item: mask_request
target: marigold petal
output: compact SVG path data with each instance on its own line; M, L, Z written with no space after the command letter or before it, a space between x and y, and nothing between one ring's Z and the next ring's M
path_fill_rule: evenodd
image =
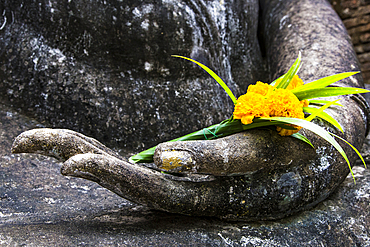
M271 91L273 90L273 87L270 85L266 83L260 82L262 81L256 81L258 82L254 85L249 85L247 92L248 93L253 93L251 92L265 96Z
M296 128L295 130L285 129L278 126L276 126L276 128L280 136L289 136L293 134L298 132L302 127L294 125L292 125L288 124L291 126Z

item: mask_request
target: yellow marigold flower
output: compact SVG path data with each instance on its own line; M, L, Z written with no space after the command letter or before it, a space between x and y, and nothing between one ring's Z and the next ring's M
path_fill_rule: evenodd
M262 81L256 81L258 82L254 85L249 85L248 88L247 92L252 92L265 96L270 93L273 89L273 86L270 85L266 83L260 82Z
M236 119L241 119L242 124L248 124L252 123L254 117L268 117L269 115L269 109L267 104L266 103L266 99L263 95L252 92L248 92L237 99L237 103L235 106L233 115L235 120Z
M270 112L270 117L283 117L298 118L303 119L304 115L302 107L302 104L294 94L290 90L282 89L275 89L272 94L270 94L268 99L271 111ZM277 130L279 134L283 136L290 135L299 131L301 127L293 125L289 125L296 128L295 130L288 130L277 126Z
M294 75L290 83L286 89L289 90L291 90L303 85L304 83L302 79L297 75Z
M294 75L290 83L286 89L289 90L291 90L303 85L304 83L302 79L297 75ZM309 101L307 100L303 100L301 101L302 107L308 107L309 103ZM275 85L279 85L277 84L283 79L278 79Z
M307 100L304 100L300 101L302 105L302 107L308 107L309 105L309 101Z
M268 102L270 109L270 116L273 117L283 117L300 118L304 118L304 114L302 109L302 105L301 103L295 95L288 90L284 89L275 89L272 93L268 95Z
M276 126L277 132L278 130L279 135L284 136L288 136L298 132L301 128L301 127L293 125L289 125L291 124L288 125L296 128L296 130L285 129L278 126Z
M285 89L277 89L268 84L259 81L254 85L250 85L248 88L247 93L239 97L235 106L233 115L234 119L241 119L242 124L250 124L255 117L287 117L304 119L303 107L308 105L308 101L299 101L297 97L289 90ZM302 127L291 125L296 130L289 130L278 127L276 128L281 136L290 135L299 131ZM297 76L295 76L290 85L290 89L303 85L303 81Z

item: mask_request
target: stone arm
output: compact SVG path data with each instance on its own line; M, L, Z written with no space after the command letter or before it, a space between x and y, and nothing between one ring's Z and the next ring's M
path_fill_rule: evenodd
M96 182L117 194L134 202L146 205L152 208L170 212L191 215L216 216L221 218L245 220L277 219L314 206L329 196L345 178L349 171L347 164L337 152L326 142L308 131L301 131L312 141L315 149L294 138L278 136L274 130L252 130L216 140L167 143L159 144L155 154L156 165L160 167L167 157L183 157L183 165L188 172L177 174L168 174L137 164L132 164L94 140L72 131L53 129L37 129L22 133L14 142L12 149L13 153L34 152L53 156L64 162L61 171L63 175L85 178ZM261 41L270 73L271 79L280 75L291 65L300 50L303 56L303 65L300 71L301 77L306 81L340 72L359 70L356 58L346 31L339 18L326 1L265 1L261 0ZM342 136L359 148L361 146L367 132L367 105L361 96L352 96L341 99L343 107L330 109L330 113L343 126L344 132ZM340 83L349 86L362 86L360 75ZM346 144L342 146L353 164L357 157ZM335 132L333 128L326 126L329 130Z

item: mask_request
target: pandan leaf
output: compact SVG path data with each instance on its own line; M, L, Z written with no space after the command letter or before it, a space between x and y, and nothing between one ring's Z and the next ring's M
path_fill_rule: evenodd
M358 71L354 72L347 72L336 74L319 79L315 81L310 82L303 85L292 90L290 91L294 93L296 92L299 92L303 90L314 89L320 89L330 85L340 80L344 79L360 72Z
M296 138L307 143L308 144L313 148L314 148L314 147L310 141L308 141L310 140L301 134L299 133L295 133L291 135L291 136Z
M153 147L148 149L130 157L129 160L130 163L149 163L153 162L153 157L155 150L157 146L155 146Z
M186 135L180 137L169 141L170 142L178 141L201 140L209 140L230 135L236 133L240 132L244 130L244 126L239 120L235 120L227 119L218 124L213 125L207 128L202 129ZM135 163L139 162L140 163L148 163L153 162L153 157L156 146L149 149L143 151L129 158L130 162Z
M298 72L301 60L301 54L300 51L298 57L288 71L284 76L280 82L276 87L276 88L280 89L278 88L286 89L290 83L294 75Z
M332 101L326 100L310 100L309 103L312 104L316 104L318 105L322 104L326 104ZM335 105L339 106L343 107L344 106L338 103L334 103L336 104L332 104Z
M357 149L350 143L344 139L339 136L334 134L330 132L329 132L330 134L339 139L343 141L351 147L356 153L359 157L363 163L365 167L366 168L367 168L366 164L362 156L358 150L359 149Z
M276 79L271 83L270 84L271 86L275 86L276 82L284 77L286 74L283 74L283 75Z
M233 102L235 105L236 103L236 99L234 95L230 89L220 77L210 69L206 66L197 61L193 60L193 59L182 56L176 55L172 55L172 57L176 57L191 61L192 62L196 64L206 71L212 78L217 81L229 96Z
M310 99L320 97L325 97L336 96L352 94L366 93L370 92L369 90L364 89L360 88L342 87L327 87L329 88L315 89L311 89L303 90L294 93L295 95L300 101L306 99Z
M323 119L331 124L337 128L342 132L343 132L343 130L341 126L333 117L328 114L324 112L320 112L322 113L317 114L317 118L318 117L322 119ZM304 107L303 110L305 112L312 114L316 112L318 108Z
M342 148L338 143L331 135L329 135L331 134L321 127L311 122L304 120L295 118L275 117L270 117L266 118L259 118L262 120L273 120L286 123L300 126L313 132L330 143L342 156L344 158L348 165L351 173L353 177L355 184L355 180L354 176L350 163L346 154Z
M168 141L171 142L178 141L201 140L209 140L224 137L233 134L241 132L245 130L252 129L260 127L275 126L283 126L285 123L277 121L272 121L260 120L259 118L255 118L251 124L246 125L242 124L239 119L229 119L225 120L220 123L194 132L178 138ZM155 150L156 146L149 149L143 151L129 158L130 163L149 163L153 162L153 157Z
M340 100L341 99L336 99L338 100L332 101L330 102L321 107L314 112L308 117L304 120L309 121L310 121L314 119L317 115L321 113L326 109Z

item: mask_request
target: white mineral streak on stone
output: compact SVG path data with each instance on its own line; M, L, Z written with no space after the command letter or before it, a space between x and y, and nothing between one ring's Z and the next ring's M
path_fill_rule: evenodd
M135 8L134 9L132 12L135 16L135 17L140 18L141 17L141 13L137 7Z
M229 26L235 26L235 27L239 26L239 19L233 19L227 20L227 16L233 13L228 9L221 3L216 2L212 2L208 8L211 15L215 21L217 23L222 44L222 48L224 56L221 59L222 68L224 72L223 78L227 84L228 83L230 87L237 83L232 83L233 79L231 71L230 59L229 54L230 56L230 44L227 26L228 21L231 22ZM233 92L239 91L235 88L231 88ZM227 9L230 13L226 13Z
M290 16L286 15L284 16L280 19L279 26L279 30L281 30L285 25L289 17Z
M43 37L39 37L41 38L35 38L30 41L30 44L33 52L30 58L31 58L33 63L34 63L34 70L40 70L40 71L48 69L50 65L55 66L59 65L65 62L66 58L66 57L62 52L62 51L57 48L52 48L44 43L43 41ZM52 59L46 59L48 58L54 58Z
M13 241L13 238L9 236L0 235L0 245L3 246L16 246L15 241Z
M198 51L199 47L202 47L204 42L201 28L197 25L196 25L192 27L193 29L193 35L192 37L194 46L192 51L191 54L193 54ZM196 18L196 16L194 12L189 6L185 6L185 10L188 15L189 15L189 19L188 23L197 23Z
M242 246L279 246L279 243L275 242L274 240L268 239L262 239L258 237L252 236L242 236L240 240L241 247Z
M226 245L227 246L234 246L234 241L231 240L227 237L222 237L224 236L220 233L218 233L218 237L219 235L220 237Z
M141 27L145 30L148 31L149 30L149 26L150 24L148 19L146 19L141 23Z
M47 198L47 197L42 200L49 204L55 204L57 201L56 200L52 198Z
M358 82L358 81L354 76L350 76L349 79L355 84L359 83Z
M313 50L317 50L318 51L323 47L318 43L314 43L311 45L311 49Z
M223 141L221 141L219 145L220 145L220 154L223 159L223 163L226 164L229 162L229 146L227 142ZM223 169L227 170L228 168L228 166L224 166L226 167Z
M144 65L144 69L149 72L150 71L153 69L153 64L149 63L150 62L145 62Z
M330 167L330 161L328 161L332 158L326 154L326 148L325 146L321 146L316 149L316 153L319 155L320 159L320 166L316 167L320 170L318 171L323 171ZM329 153L331 153L330 151Z
M4 16L4 20L2 26L1 24L0 30L1 30L5 27L7 20L6 16Z
M229 193L228 191L229 195L229 201L231 204L234 200L235 202L234 191L233 193L234 189L232 186L229 188Z
M88 193L86 192L90 190L90 188L88 186L78 185L76 183L72 182L71 181L70 186L71 188L80 190L82 193Z
M12 213L6 214L2 214L4 213L0 212L0 216L1 218L8 217L12 216L13 214Z

